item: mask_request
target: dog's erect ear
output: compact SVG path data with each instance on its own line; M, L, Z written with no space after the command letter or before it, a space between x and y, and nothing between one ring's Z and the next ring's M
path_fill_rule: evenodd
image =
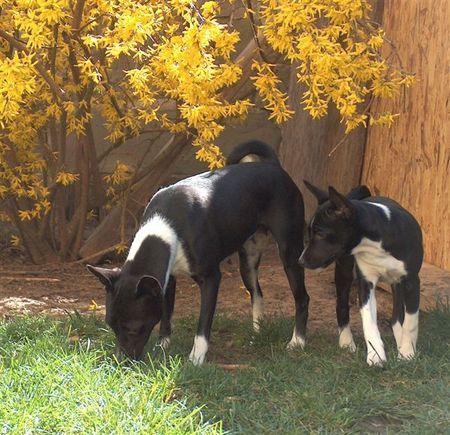
M121 272L120 268L107 269L107 268L98 267L87 264L86 266L89 271L96 276L105 287L109 291L113 290L114 283L118 278Z
M349 218L352 216L354 209L353 205L350 200L338 192L332 187L330 185L329 190L329 198L330 202L334 205L335 209L334 213L340 217Z
M145 295L149 296L153 298L162 298L162 287L159 281L154 276L144 275L139 281L136 287L136 296L137 298L141 297Z
M325 202L329 199L329 196L327 192L313 185L309 182L307 180L303 180L303 181L305 185L313 194L316 198L318 202L319 206L320 205Z
M368 187L364 185L360 185L352 189L346 196L347 199L354 200L360 200L371 196L371 193Z

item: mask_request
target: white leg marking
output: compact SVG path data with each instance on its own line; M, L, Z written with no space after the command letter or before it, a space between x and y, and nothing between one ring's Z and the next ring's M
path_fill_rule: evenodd
M293 334L291 339L289 343L287 344L287 348L288 350L292 350L298 347L302 348L303 349L305 345L305 338L298 334L295 328L294 329Z
M349 324L344 327L339 329L339 346L344 349L348 349L352 353L356 351L356 347L355 343L353 339L352 333Z
M418 335L418 321L419 311L413 314L405 313L405 317L403 325L402 334L401 344L399 348L399 358L404 359L410 359L414 357L416 348L416 344Z
M383 343L377 325L377 314L375 292L373 287L370 292L369 300L367 302L360 310L362 319L364 335L367 347L367 363L370 365L381 365L386 361L386 357Z
M400 348L401 344L402 336L402 326L399 321L396 321L392 326L392 328L395 339L397 346L397 348Z
M205 359L206 354L208 349L208 342L204 336L200 336L196 335L194 340L194 344L192 350L190 354L189 359L194 365L202 365Z
M165 350L169 348L170 344L170 337L162 337L160 342L160 346Z
M264 302L262 297L255 293L253 299L252 309L253 319L253 326L255 331L259 333L260 327L260 321L262 318L264 314Z

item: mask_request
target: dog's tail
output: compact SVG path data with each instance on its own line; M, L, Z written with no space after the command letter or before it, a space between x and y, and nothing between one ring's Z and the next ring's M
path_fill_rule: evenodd
M228 157L225 165L231 165L239 163L252 162L270 162L279 164L279 160L277 155L275 151L272 147L265 143L261 141L255 140L243 143L234 148Z

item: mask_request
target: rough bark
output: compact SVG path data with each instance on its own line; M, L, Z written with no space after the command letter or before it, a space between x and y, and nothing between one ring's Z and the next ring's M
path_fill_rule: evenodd
M303 178L323 188L333 185L339 190L346 191L360 183L361 177L367 132L366 128L360 127L349 134L333 153L329 155L345 136L345 126L340 123L340 115L334 107L329 107L328 116L318 120L313 120L308 112L304 111L300 102L305 89L297 82L296 69L292 65L288 90L290 106L295 112L294 117L282 126L282 140L279 150L280 158L284 167L294 180L304 194L306 217L310 218L317 205L315 198L304 186ZM371 2L373 6L373 19L381 23L383 11L384 0L375 0Z

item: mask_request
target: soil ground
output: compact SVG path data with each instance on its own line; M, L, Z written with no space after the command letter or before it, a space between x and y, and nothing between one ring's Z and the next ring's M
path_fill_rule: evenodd
M55 264L43 266L32 265L10 256L0 264L0 317L6 317L18 314L46 314L63 315L77 310L82 313L92 310L93 300L98 305L97 313L104 314L104 289L95 277L90 274L82 264ZM336 331L334 276L332 266L322 271L306 271L306 286L311 298L308 328L311 332L318 329ZM270 246L264 256L260 268L260 282L264 296L266 313L270 315L294 315L293 300L283 268L277 255L275 246ZM238 315L251 317L250 299L242 283L239 272L237 255L223 262L222 268L222 279L218 302L217 313ZM450 295L450 273L429 265L424 265L421 275L422 287L421 309L428 309L434 306L438 295L448 299ZM179 318L191 315L197 316L199 312L199 291L197 285L188 278L180 278L177 283L176 303L174 317ZM380 326L384 329L388 327L392 301L391 295L387 288L377 290L377 300ZM351 293L351 324L356 333L361 333L361 325L358 309L356 288Z

